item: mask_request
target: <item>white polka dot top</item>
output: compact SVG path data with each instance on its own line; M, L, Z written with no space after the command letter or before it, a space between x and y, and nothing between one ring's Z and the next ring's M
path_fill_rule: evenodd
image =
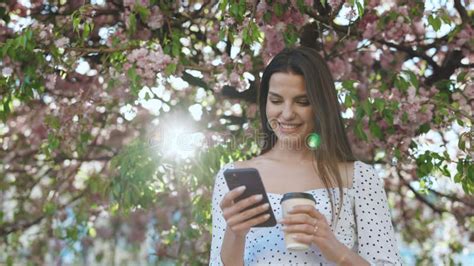
M357 160L354 164L353 187L343 189L344 194L341 214L335 232L337 239L373 265L401 265L401 262L391 221L386 195L381 180L376 175L373 167ZM336 265L326 260L314 244L308 251L288 251L285 247L283 232L279 223L276 227L260 228L252 228L246 236L244 259L244 265ZM216 177L212 199L212 239L210 259L210 265L223 265L220 257L220 253L226 226L219 204L224 196L229 190L222 173L228 168L234 168L234 164L228 163L220 170ZM331 206L326 188L305 191L312 194L316 200L318 209L326 218L329 223L331 222ZM282 212L280 205L281 194L267 193L274 213L277 220L281 219ZM339 189L332 189L337 205L339 200Z

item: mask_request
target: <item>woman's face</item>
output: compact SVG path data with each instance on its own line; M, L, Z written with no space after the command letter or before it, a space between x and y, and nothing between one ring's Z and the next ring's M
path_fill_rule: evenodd
M306 138L310 133L314 132L315 127L313 110L306 93L304 78L300 75L289 73L277 72L272 75L269 82L269 90L266 108L266 115L272 129L280 142L295 144L304 146Z

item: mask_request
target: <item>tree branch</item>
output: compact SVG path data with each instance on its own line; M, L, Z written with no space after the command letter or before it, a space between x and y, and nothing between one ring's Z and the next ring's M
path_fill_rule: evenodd
M433 71L438 71L439 67L437 63L433 60L433 58L427 55L422 52L418 52L412 49L412 48L389 42L382 39L383 40L374 40L377 42L381 44L383 44L396 49L400 51L402 51L406 53L411 57L409 58L417 57L421 58L428 62L429 65L433 67Z
M405 180L397 168L397 172L399 177L402 181L404 185L408 187L414 194L417 199L429 207L436 213L441 214L445 212L449 212L445 209L440 207L435 206L434 204L429 201L424 197L416 190L410 185L408 181Z
M462 21L462 25L467 24L468 24L472 23L472 19L470 19L468 14L466 10L463 5L462 5L460 0L454 0L454 6L455 8L458 12L460 16Z
M470 207L474 207L474 200L467 200L459 198L454 195L450 195L439 192L431 188L428 188L428 190L438 196L442 197L447 198L452 201L460 202Z

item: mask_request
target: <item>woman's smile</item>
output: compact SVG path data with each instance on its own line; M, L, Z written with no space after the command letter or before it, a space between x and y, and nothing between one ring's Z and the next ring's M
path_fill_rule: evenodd
M299 123L292 123L278 122L278 129L279 129L281 133L285 133L287 134L297 132L303 124Z

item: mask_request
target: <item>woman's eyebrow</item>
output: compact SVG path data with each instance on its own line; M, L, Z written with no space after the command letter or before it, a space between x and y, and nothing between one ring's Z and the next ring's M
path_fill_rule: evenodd
M283 98L282 96L276 93L269 91L269 96L280 97L278 98ZM305 94L300 94L302 95L298 95L294 97L294 99L307 98L307 95Z

